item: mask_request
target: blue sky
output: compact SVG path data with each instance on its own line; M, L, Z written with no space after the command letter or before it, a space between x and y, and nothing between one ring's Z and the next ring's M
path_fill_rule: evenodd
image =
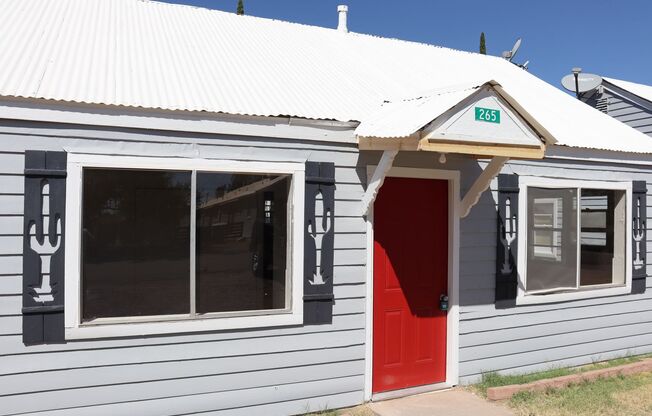
M429 43L469 51L477 51L480 32L485 31L488 53L494 55L511 48L516 38L523 37L523 43L515 61L522 62L530 60L529 71L557 87L562 76L569 73L572 66L580 66L586 72L652 85L652 1L646 0L567 0L520 0L470 0L466 1L412 0L394 1L375 0L244 0L246 14L328 27L337 26L337 4L349 4L349 27L351 31ZM235 12L237 0L163 0Z

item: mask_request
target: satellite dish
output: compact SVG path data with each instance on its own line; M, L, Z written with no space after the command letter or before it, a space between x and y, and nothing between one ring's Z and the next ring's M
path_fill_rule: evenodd
M515 43L511 51L507 51L503 52L502 57L506 59L511 62L512 60L515 56L521 45L522 39L518 38Z
M563 77L561 81L562 86L566 89L572 92L576 92L582 93L585 92L590 91L598 87L602 82L602 78L598 75L586 73L579 73L577 83L577 91L576 91L575 76L574 74L570 74Z

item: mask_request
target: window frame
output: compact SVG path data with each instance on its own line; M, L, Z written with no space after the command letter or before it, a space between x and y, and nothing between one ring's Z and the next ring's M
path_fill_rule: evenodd
M69 153L67 162L66 197L65 304L64 313L66 339L81 339L195 332L205 331L299 325L303 323L303 283L305 171L305 164L293 162L269 162L202 159L96 155ZM128 169L149 169L236 173L269 174L289 174L291 182L288 197L288 228L286 294L286 309L222 312L197 315L163 315L143 317L100 318L89 322L82 322L81 255L83 168ZM194 279L188 273L192 292ZM197 214L191 210L192 218Z
M519 230L518 243L518 251L519 255L517 260L518 278L516 305L523 305L560 302L599 297L623 295L631 292L632 278L632 181L603 181L526 176L519 176L519 194L518 223ZM528 253L527 249L528 237L528 187L537 187L553 189L566 188L578 188L578 216L581 216L581 189L596 189L624 191L626 199L625 256L625 284L614 284L589 286L566 292L547 293L539 291L533 293L525 291L527 279L527 263ZM581 221L577 221L578 241L578 260L580 255L579 244L581 232Z

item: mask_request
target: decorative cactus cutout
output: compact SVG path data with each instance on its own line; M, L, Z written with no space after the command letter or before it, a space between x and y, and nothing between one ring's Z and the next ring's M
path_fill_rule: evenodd
M331 225L330 212L324 204L323 195L321 200L320 198L323 208L322 222L316 221L308 225L308 231L312 238L314 239L317 252L317 260L314 273L313 274L313 279L308 281L312 285L323 285L326 281L322 275L321 260L322 243L324 235L330 231ZM319 230L315 230L317 222L320 225Z
M56 217L56 225L55 230L49 230L49 222L46 217L47 213L45 208L49 206L49 187L46 181L41 188L43 224L43 242L39 242L37 236L36 222L31 223L29 227L30 243L30 248L38 254L40 258L41 267L40 274L40 286L31 287L34 293L33 298L35 302L50 302L54 300L53 289L50 280L50 275L51 271L50 267L52 255L59 249L61 241L61 219ZM49 238L50 231L55 233L54 238ZM54 245L51 241L55 241Z
M633 263L635 269L641 269L645 264L645 260L641 256L641 243L645 237L646 223L645 219L641 219L641 198L637 198L636 203L636 218L633 219L633 228L632 232L633 238L636 244L635 252L636 256Z
M505 221L504 225L501 225L500 234L500 238L504 248L504 259L501 272L504 276L512 273L512 267L510 263L511 244L516 240L516 214L511 214L511 201L508 197L505 202Z

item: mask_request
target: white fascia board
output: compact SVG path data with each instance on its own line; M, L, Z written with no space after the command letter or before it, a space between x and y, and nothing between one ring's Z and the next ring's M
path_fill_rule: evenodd
M238 115L201 112L156 110L115 106L108 106L25 99L14 99L0 98L0 111L5 119L111 127L203 133L304 140L350 144L357 144L354 131L359 123L324 120L316 120L286 117L273 117Z
M606 150L572 147L560 145L555 145L551 146L547 146L545 154L545 159L554 159L602 163L631 165L640 166L652 166L652 154L646 153L641 153L619 152Z

